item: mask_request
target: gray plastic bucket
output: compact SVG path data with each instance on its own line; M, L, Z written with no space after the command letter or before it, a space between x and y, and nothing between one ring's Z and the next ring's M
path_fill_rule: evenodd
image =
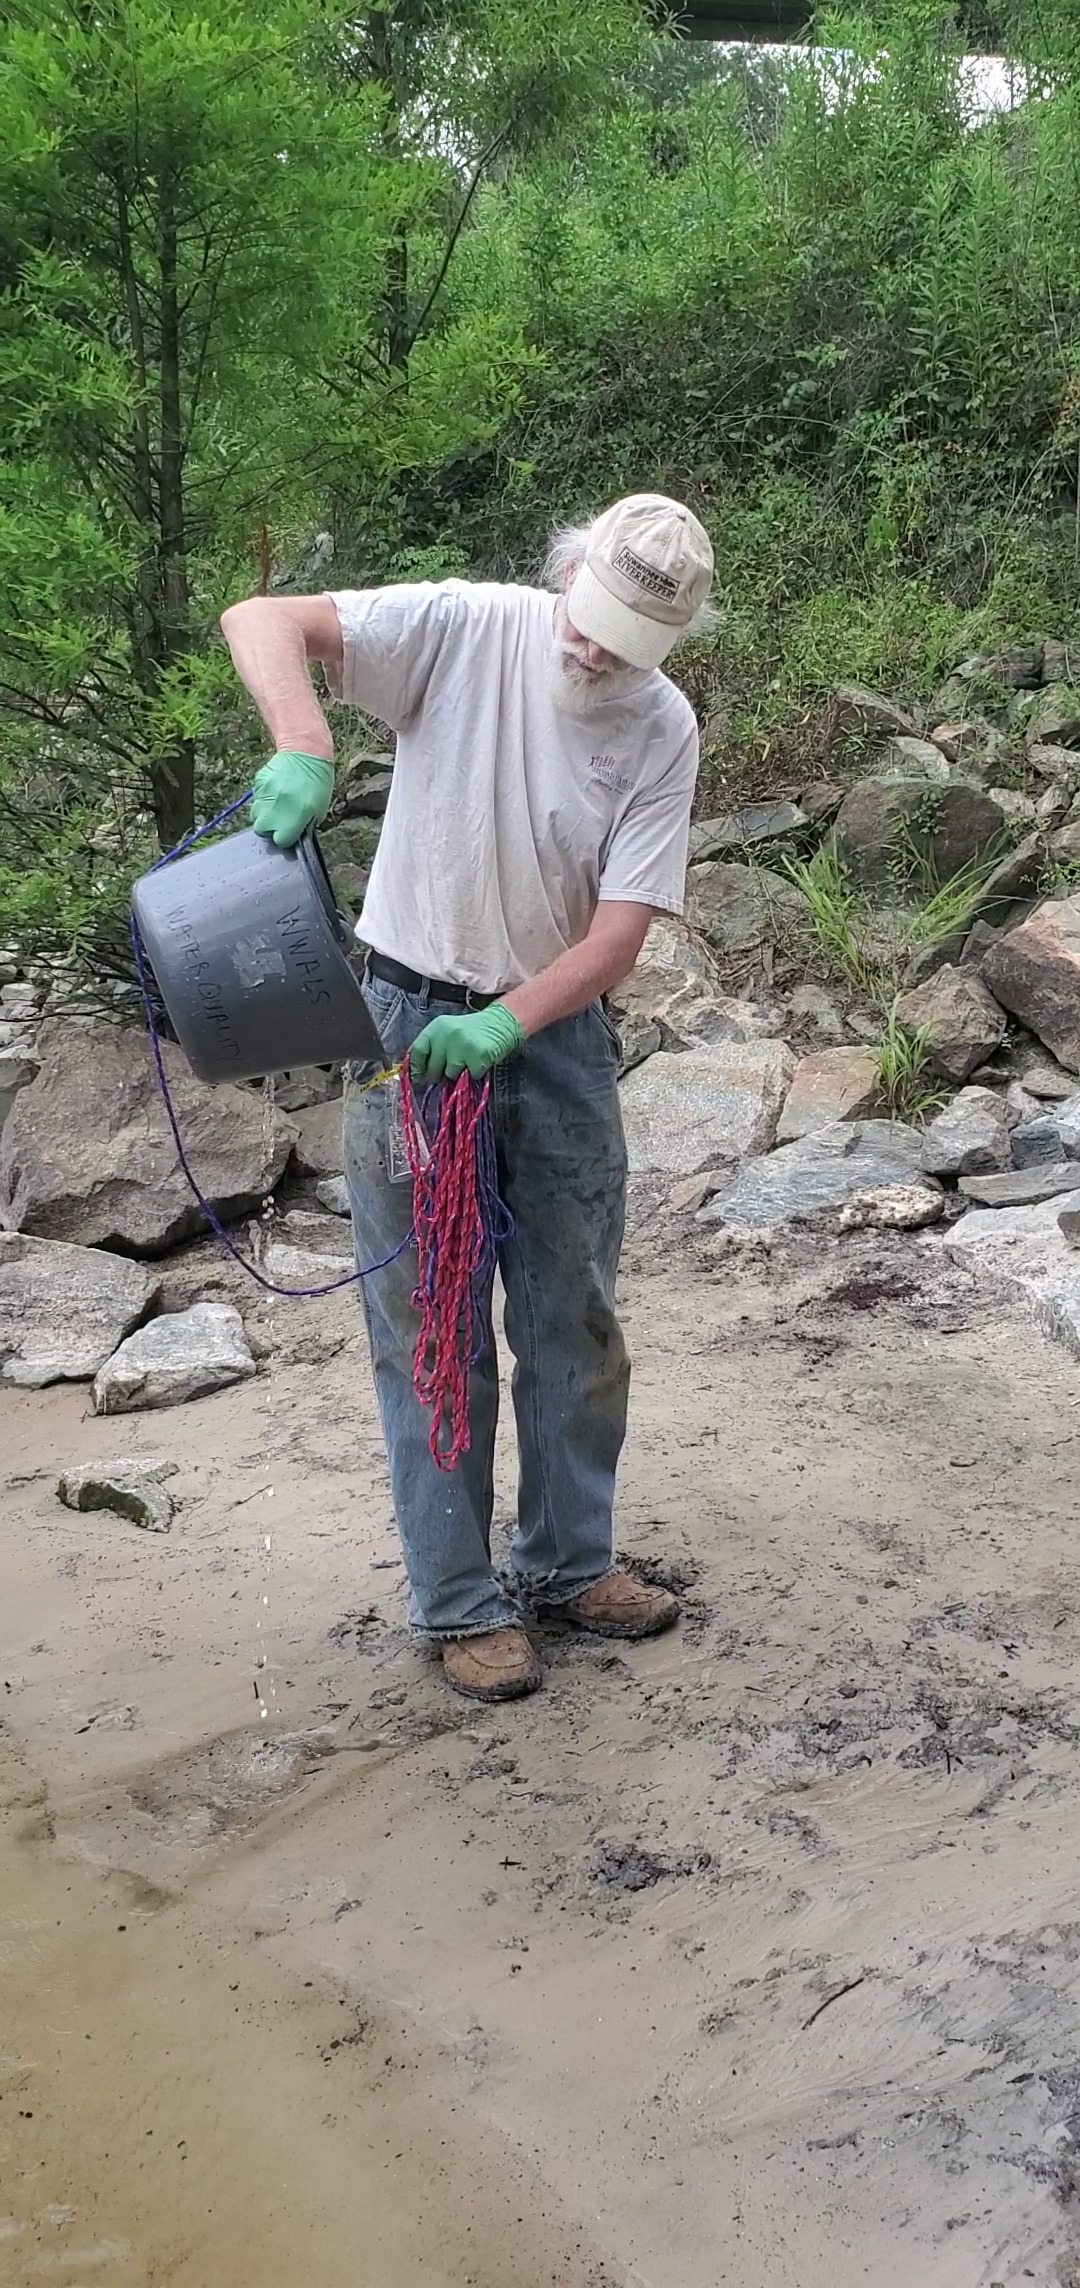
M162 1000L193 1070L203 1081L244 1080L287 1069L347 1059L383 1063L384 1052L348 955L352 940L335 904L325 865L314 834L307 834L293 851L281 851L267 838L245 829L142 876L132 892L133 912Z

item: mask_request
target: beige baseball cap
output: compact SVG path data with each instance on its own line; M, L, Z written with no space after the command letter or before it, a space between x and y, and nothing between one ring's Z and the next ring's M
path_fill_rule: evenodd
M701 522L684 506L662 495L642 493L625 497L603 512L591 526L584 560L566 594L566 610L577 631L634 667L656 669L708 597L714 566L713 549Z

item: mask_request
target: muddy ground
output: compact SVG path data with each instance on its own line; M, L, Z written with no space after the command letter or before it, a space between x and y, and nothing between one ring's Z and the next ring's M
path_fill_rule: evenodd
M645 1217L627 1258L624 1313L637 1362L619 1541L636 1563L686 1590L682 1632L638 1649L549 1636L546 1694L516 1709L480 1711L452 1698L403 1627L402 1578L354 1305L347 1300L264 1308L259 1380L176 1412L95 1422L79 1387L0 1396L0 1629L5 1737L0 1855L0 2282L39 2288L893 2288L1080 2284L1080 1376L1077 1366L918 1241L806 1241L772 1256L729 1260ZM180 1511L167 1538L56 1503L59 1465L132 1451L175 1457ZM498 1482L503 1519L514 1481L507 1437Z

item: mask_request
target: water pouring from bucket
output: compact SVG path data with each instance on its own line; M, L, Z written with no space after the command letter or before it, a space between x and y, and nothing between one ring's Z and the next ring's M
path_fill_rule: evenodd
M246 795L197 831L135 883L132 895L132 942L158 1082L182 1171L218 1242L264 1290L281 1295L318 1296L371 1277L416 1244L420 1266L413 1301L421 1316L412 1378L418 1399L433 1411L429 1447L439 1469L451 1470L469 1445L468 1386L470 1368L491 1336L488 1298L498 1249L513 1232L512 1220L499 1195L488 1085L462 1077L414 1093L407 1065L390 1067L349 955L350 943L313 828L288 849L247 828L201 848L195 846L245 806ZM190 1168L171 1099L151 992L150 971L179 1042L197 1077L210 1084L254 1079L297 1066L343 1061L372 1065L371 1087L400 1079L414 1186L413 1227L401 1245L382 1261L317 1287L283 1288L270 1280L238 1250Z

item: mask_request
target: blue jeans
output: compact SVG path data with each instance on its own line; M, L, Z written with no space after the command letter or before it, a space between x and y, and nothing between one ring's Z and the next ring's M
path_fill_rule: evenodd
M395 1506L412 1592L411 1625L433 1639L482 1633L519 1620L517 1603L569 1601L612 1571L614 1476L625 1432L630 1365L614 1311L614 1287L624 1225L626 1156L616 1085L619 1057L616 1034L598 1003L541 1031L492 1074L491 1087L501 1190L517 1228L500 1253L520 1464L517 1524L510 1552L512 1596L493 1572L490 1545L498 1381L493 1339L471 1373L469 1400L471 1446L452 1473L439 1472L429 1453L430 1413L414 1397L411 1374L419 1320L411 1302L417 1264L413 1248L361 1285ZM391 1087L362 1087L370 1067L345 1075L345 1162L359 1265L380 1261L407 1234L411 1221L411 1185L400 1180L389 1134ZM388 1056L396 1062L432 1017L461 1011L368 977L365 995Z

